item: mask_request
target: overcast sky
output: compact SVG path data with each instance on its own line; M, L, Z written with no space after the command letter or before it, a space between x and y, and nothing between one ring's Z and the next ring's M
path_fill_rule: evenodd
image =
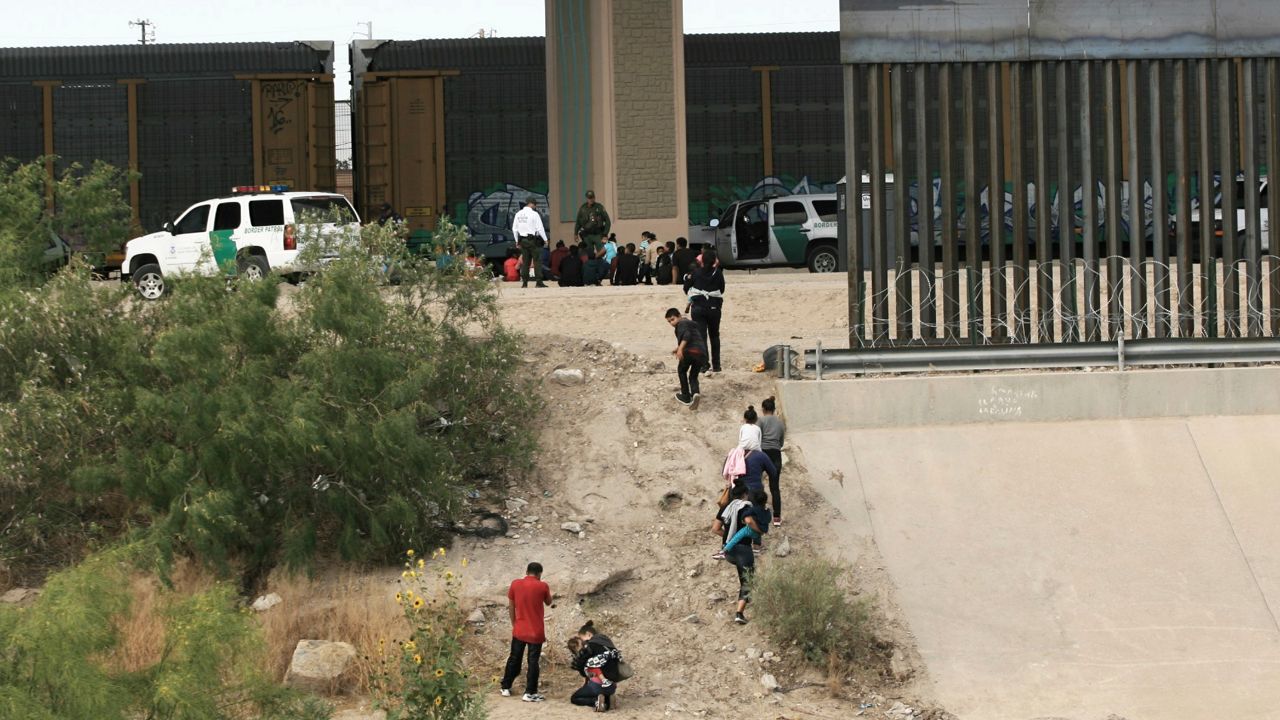
M387 39L457 38L492 32L503 37L544 35L544 3L536 0L371 0L355 4L330 0L225 0L198 3L155 0L46 0L34 3L11 0L24 11L6 13L0 28L0 46L36 46L138 43L140 29L128 26L129 20L146 19L154 22L157 42L227 42L231 41L332 40L341 45L366 32L362 23L372 21L374 38ZM838 30L839 0L684 0L684 16L686 33Z

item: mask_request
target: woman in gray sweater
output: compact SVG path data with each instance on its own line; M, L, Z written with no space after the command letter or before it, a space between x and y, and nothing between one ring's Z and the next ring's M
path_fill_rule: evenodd
M764 414L759 417L757 424L761 433L761 449L774 465L777 471L770 476L770 494L773 505L773 526L780 526L782 522L782 507L779 484L782 467L781 452L785 437L785 423L775 413L776 408L775 399L771 396L760 403Z

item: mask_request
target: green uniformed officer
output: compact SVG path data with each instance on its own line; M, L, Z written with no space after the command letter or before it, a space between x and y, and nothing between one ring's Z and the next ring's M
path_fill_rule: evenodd
M607 212L602 205L596 202L594 191L588 190L585 195L586 200L581 206L577 214L575 225L575 236L580 237L580 246L586 249L589 257L595 258L602 243L602 238L609 234L611 226L611 220Z

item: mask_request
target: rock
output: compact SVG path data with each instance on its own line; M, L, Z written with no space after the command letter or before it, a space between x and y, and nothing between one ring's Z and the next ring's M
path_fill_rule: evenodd
M563 386L575 386L582 385L587 381L584 372L580 369L557 369L552 372L551 377L552 380Z
M540 520L540 516L528 516L523 518L523 522L527 524L531 524L536 523Z
M487 619L482 608L477 608L468 616L467 621L470 624L477 625L485 623Z
M890 673L896 681L901 682L908 680L914 674L914 670L900 649L895 649L889 661Z
M769 651L765 651L761 656L762 659L767 662L774 660L775 656L773 652Z
M760 682L768 693L776 692L780 687L774 675L769 673L767 673L762 676Z
M654 361L649 366L650 370L657 372L665 371L666 367L665 362L661 361Z
M578 538L581 539L586 539L586 535L585 531L579 531L578 534Z
M383 710L344 710L333 715L330 720L386 720L386 712Z
M515 513L520 512L524 507L528 505L528 502L519 498L511 498L505 502L508 512Z
M264 612L278 605L282 602L282 598L277 593L272 593L258 597L251 605L252 609L257 612Z
M696 613L686 616L683 620L683 622L691 624L700 624L701 621L699 617Z
M748 647L746 651L746 658L754 660L760 658L760 651L756 648L752 647Z
M601 569L587 571L573 582L574 593L580 596L585 596L597 594L616 584L631 578L634 572L632 568L625 568L608 571Z
M571 522L565 522L561 524L561 529L568 532L576 534L583 532L581 523L569 521Z
M357 655L356 649L349 643L320 640L300 640L295 649L291 662L284 679L285 684L294 688L317 693L327 693L337 690L346 672Z
M726 598L724 594L718 591L714 591L708 594L707 598L709 602L716 603L724 601Z
M701 575L701 566L696 566L688 570L687 577L691 578L695 578Z
M909 716L914 715L914 709L906 705L900 701L896 701L886 713L890 715Z
M781 558L787 557L791 552L791 547L789 541L789 537L784 536L782 540L774 550L775 556Z
M41 591L37 589L17 587L9 590L0 596L0 603L19 605L25 605L33 602L40 595Z

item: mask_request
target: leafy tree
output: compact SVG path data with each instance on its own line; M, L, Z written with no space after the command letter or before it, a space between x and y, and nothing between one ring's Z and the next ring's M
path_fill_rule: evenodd
M125 192L130 175L100 161L87 168L73 163L51 184L42 158L30 163L19 164L11 160L0 160L0 283L7 285L37 283L57 269L57 263L45 258L54 233L77 250L97 254L117 249L129 234L131 211ZM47 212L46 193L52 193L53 213Z
M372 225L358 234L316 239L312 253L338 255L298 288L285 293L276 281L227 283L223 278L175 278L169 297L154 303L140 302L121 289L91 284L84 274L65 273L44 289L22 291L0 305L0 355L0 446L8 472L0 476L0 488L17 501L0 507L0 559L29 569L41 548L140 527L168 557L178 552L224 568L243 567L247 586L280 561L304 568L317 552L335 551L347 559L390 558L407 546L432 546L463 509L463 493L479 479L517 475L529 465L537 400L521 373L518 339L498 323L495 294L489 282L468 276L460 263L443 268L407 254L395 228ZM386 286L387 268L395 268L398 285Z

